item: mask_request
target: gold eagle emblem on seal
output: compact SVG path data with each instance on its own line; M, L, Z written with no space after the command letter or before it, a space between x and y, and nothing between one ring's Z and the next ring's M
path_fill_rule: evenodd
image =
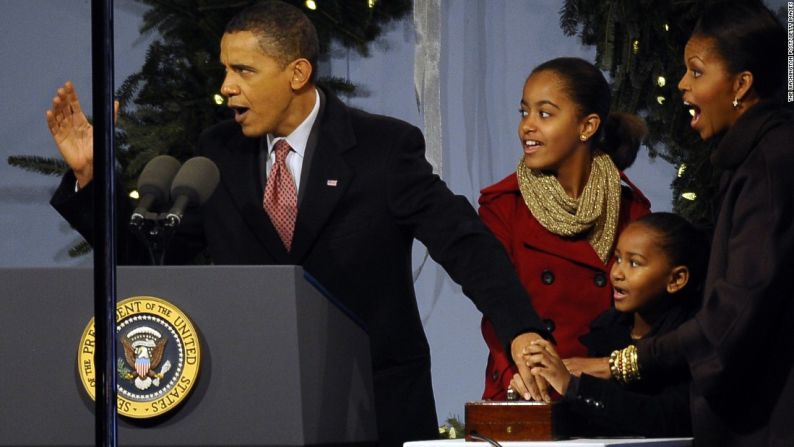
M197 380L201 356L200 343L196 329L186 314L173 304L161 298L149 296L137 296L125 299L117 303L116 318L116 338L117 408L118 414L132 418L152 418L166 413L177 407L189 394ZM94 319L92 318L84 329L78 349L77 368L84 387L91 399L95 399L96 369L94 362L95 342Z

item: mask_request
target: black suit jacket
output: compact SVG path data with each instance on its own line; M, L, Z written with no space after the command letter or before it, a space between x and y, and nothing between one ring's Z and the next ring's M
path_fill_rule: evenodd
M236 123L227 120L204 131L199 144L200 153L214 161L222 172L219 187L201 209L201 224L183 228L183 247L200 247L205 242L214 264L292 264L301 265L364 323L371 340L377 418L382 445L401 445L402 441L435 438L438 432L431 382L429 350L416 303L411 266L412 241L418 238L476 305L493 322L505 344L524 330L544 331L500 243L489 233L466 198L452 194L426 161L423 136L417 128L399 120L352 109L327 92L310 139L315 141L309 165L303 167L300 204L291 252L286 251L262 206L263 188L259 163L260 140L245 137ZM57 194L52 203L74 224L74 208L58 202Z

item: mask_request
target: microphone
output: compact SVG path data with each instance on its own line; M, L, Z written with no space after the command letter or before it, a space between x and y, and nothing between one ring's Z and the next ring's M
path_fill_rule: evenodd
M220 179L220 173L215 163L205 157L197 156L186 161L174 178L171 187L171 197L175 198L174 203L166 216L166 226L173 227L180 224L186 208L190 205L202 205L213 193Z
M167 155L161 155L151 159L145 166L140 175L137 182L137 188L140 199L130 218L130 225L140 225L145 218L147 212L154 206L161 203L167 203L169 198L169 191L172 181L180 167L180 162L174 157Z

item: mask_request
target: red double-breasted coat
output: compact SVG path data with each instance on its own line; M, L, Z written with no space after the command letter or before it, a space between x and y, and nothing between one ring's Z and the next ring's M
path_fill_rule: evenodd
M603 263L585 237L570 238L562 237L547 231L530 212L520 192L515 172L501 181L482 190L479 202L481 218L505 247L522 283L529 293L534 309L545 321L547 328L553 328L552 334L557 344L557 350L561 357L586 356L587 351L578 338L587 332L592 320L612 305L612 294L609 277L612 260ZM483 399L504 400L511 379L516 370L498 338L489 320L483 319L481 329L489 350ZM627 185L622 188L618 233L630 222L648 213L650 209L650 202L624 175L620 176Z

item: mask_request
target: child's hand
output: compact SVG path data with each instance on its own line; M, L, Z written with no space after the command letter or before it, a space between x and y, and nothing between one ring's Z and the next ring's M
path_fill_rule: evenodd
M562 359L564 365L572 375L579 377L583 373L602 379L608 380L612 378L609 366L609 357L591 358L573 357L575 358Z
M545 340L538 340L532 342L529 347L529 362L531 365L530 373L543 377L559 394L564 395L567 390L571 377L570 373L557 353L552 344Z

